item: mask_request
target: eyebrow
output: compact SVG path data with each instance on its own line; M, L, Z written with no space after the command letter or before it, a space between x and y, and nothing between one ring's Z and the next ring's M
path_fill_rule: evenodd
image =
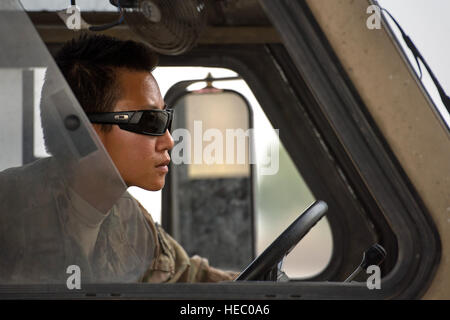
M146 107L152 110L156 109L163 110L167 109L168 107L169 106L165 103L162 109L159 108L159 106L153 105L145 105L141 107L135 107L141 110L145 108Z

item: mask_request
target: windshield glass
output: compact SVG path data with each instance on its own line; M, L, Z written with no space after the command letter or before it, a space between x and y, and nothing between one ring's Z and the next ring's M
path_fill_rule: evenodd
M102 238L100 222L112 219L115 203L125 194L126 186L105 150L37 32L18 1L4 0L0 2L0 38L2 43L0 53L0 94L2 102L2 116L0 120L0 227L0 284L65 283L69 273L77 268L83 270L83 279L87 281L114 281L114 277L120 273L128 275L128 280L133 281L138 268L120 270L119 266L109 266L110 272L99 276L96 267L107 264L107 254L116 254L110 251L97 256L101 246L93 248L96 238L101 242L116 241L113 236L119 237L123 231L115 228L114 221L110 221L111 238ZM89 236L80 241L76 238L83 232Z

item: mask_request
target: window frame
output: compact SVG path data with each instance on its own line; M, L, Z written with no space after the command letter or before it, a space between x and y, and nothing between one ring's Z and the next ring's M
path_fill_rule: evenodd
M371 117L361 98L346 74L338 59L304 0L299 2L280 1L277 5L267 0L261 0L262 5L281 35L299 74L306 79L316 98L320 109L329 119L347 151L356 165L363 180L391 226L398 241L399 257L392 272L384 279L385 297L398 295L399 297L412 298L420 297L426 290L440 261L441 249L439 234L433 221L421 199Z

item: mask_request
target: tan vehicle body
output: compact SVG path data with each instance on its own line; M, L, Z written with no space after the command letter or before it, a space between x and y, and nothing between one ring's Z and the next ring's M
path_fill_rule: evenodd
M431 284L423 299L448 299L450 295L450 168L450 137L448 129L437 114L427 96L413 74L414 72L405 61L386 28L370 30L366 27L368 1L341 0L337 1L319 0L307 0L308 4L327 38L391 148L431 214L441 237L442 254L440 264Z

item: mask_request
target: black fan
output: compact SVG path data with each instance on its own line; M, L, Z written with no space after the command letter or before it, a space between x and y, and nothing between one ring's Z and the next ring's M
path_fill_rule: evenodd
M205 0L110 0L111 4L125 8L125 19L130 28L144 40L157 52L168 55L177 55L185 52L192 48L196 43L202 31L205 27L207 22Z

